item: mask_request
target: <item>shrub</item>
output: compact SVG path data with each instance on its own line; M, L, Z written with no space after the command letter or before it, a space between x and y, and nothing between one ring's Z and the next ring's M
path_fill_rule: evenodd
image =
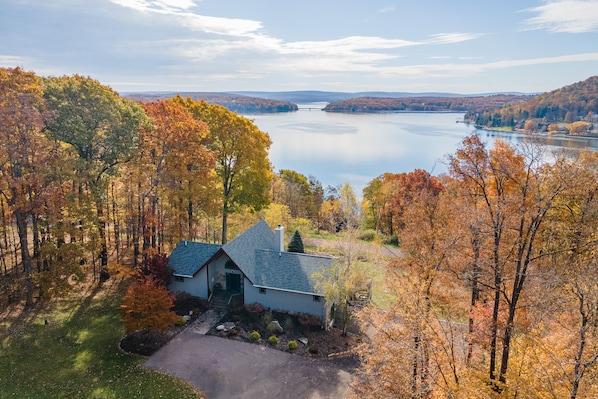
M239 333L237 329L235 328L228 330L228 335L229 337L233 337L238 336Z
M256 341L260 339L261 339L261 334L258 332L254 330L250 333L249 337L252 341Z
M277 336L273 335L272 335L268 338L268 342L273 345L274 345L278 344L279 340Z
M398 235L392 235L390 236L385 236L383 240L383 244L388 245L400 246L399 245Z
M296 340L292 340L288 342L288 347L290 350L294 350L297 349L298 345L297 341Z
M359 239L367 242L371 242L375 240L377 234L375 230L369 229L364 231L360 234Z
M313 355L317 355L319 351L317 347L315 346L311 346L308 348L308 352Z
M267 312L263 314L262 319L264 323L265 326L267 327L272 320L272 316L270 312Z
M252 304L246 304L245 307L246 310L251 313L260 313L264 311L264 309L263 305L256 303Z
M294 323L292 318L288 316L285 318L284 325L284 329L288 331L293 329L294 327Z
M303 313L298 316L298 319L301 325L307 327L314 328L312 327L320 326L321 321L317 316L304 313Z
M181 317L175 322L175 326L180 327L186 324L187 322L187 320L185 318Z

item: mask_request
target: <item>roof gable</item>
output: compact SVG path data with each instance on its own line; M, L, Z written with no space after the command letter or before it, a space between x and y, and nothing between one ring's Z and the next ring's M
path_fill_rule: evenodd
M262 220L226 244L222 246L223 250L229 257L249 279L251 282L255 282L255 275L256 265L255 252L257 249L266 250L275 250L274 243L275 240L273 232L265 221Z
M183 276L193 276L221 249L222 245L187 241L181 241L174 249L169 258L169 265L174 271L174 275Z

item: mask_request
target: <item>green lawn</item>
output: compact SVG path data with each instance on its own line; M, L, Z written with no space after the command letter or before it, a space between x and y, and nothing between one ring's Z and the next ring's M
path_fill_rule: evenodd
M0 398L113 398L117 399L136 398L197 398L201 396L185 383L172 377L144 369L141 365L145 358L120 352L117 345L124 332L119 308L122 291L113 283L102 290L91 292L82 297L60 301L25 318L0 320ZM44 320L50 322L46 326Z

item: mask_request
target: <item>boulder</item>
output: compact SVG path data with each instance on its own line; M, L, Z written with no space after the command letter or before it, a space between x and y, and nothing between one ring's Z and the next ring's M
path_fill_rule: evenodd
M282 334L284 330L283 329L280 324L277 320L273 320L268 324L267 328L268 332L269 332L272 334Z
M302 338L298 338L298 340L296 341L298 341L304 345L307 345L308 343L308 339L304 337L300 337Z
M227 331L233 329L237 326L236 325L234 322L226 322L223 324L225 331Z
M217 331L225 331L225 326L223 325L218 325L216 328Z

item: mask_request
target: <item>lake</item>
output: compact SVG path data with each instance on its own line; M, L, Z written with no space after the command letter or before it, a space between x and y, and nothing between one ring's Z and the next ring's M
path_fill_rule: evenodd
M464 137L477 130L484 141L491 142L498 137L516 144L524 139L525 135L478 130L462 122L464 113L391 113L357 114L332 113L321 111L325 103L299 105L300 111L289 113L246 115L263 131L269 134L273 142L269 156L275 170L290 169L308 176L315 176L324 185L341 185L348 181L360 197L361 191L374 178L386 172L397 173L423 169L435 175L447 172L444 156L454 153ZM582 148L587 147L598 149L598 142L594 139L585 139L558 137L544 137L544 141L547 145L558 147Z

